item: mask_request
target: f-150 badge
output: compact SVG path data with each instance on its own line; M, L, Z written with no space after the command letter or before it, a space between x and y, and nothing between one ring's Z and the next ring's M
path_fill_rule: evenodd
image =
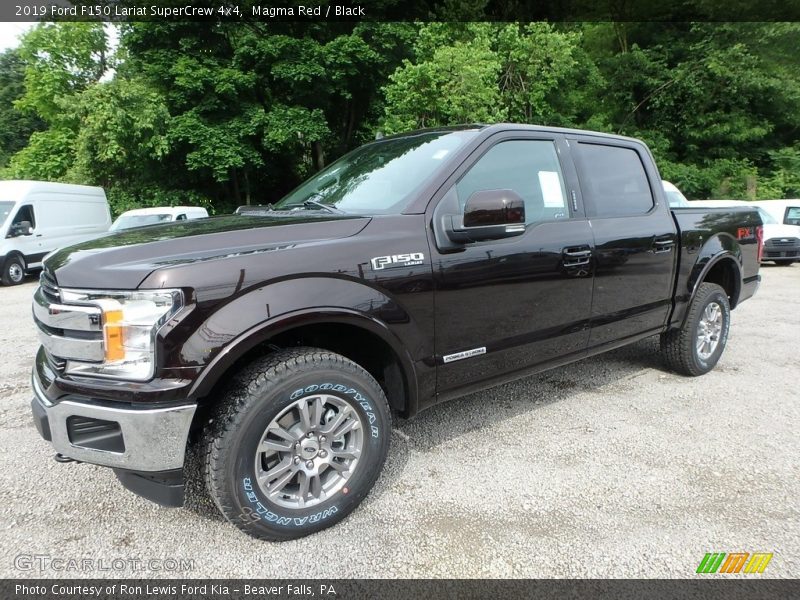
M424 261L424 254L419 252L414 253L408 253L384 256L375 257L371 259L371 263L373 270L381 270L388 267L408 267L422 264Z

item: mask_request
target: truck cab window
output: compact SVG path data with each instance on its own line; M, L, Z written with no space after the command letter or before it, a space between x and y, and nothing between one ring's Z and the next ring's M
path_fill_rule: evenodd
M651 189L639 154L631 148L590 143L577 143L577 154L581 167L579 177L589 216L600 217L617 217L642 215L648 213L654 205Z
M501 142L489 149L455 186L462 212L466 202L471 195L477 191L500 189L511 189L521 196L525 202L526 224L538 222L569 218L564 182L554 143L547 140L512 140Z
M12 226L18 225L24 221L30 222L32 229L36 226L33 208L31 205L25 205L20 207L12 222Z

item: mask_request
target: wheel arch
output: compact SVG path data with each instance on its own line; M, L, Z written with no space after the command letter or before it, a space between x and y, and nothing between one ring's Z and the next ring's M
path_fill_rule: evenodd
M384 322L349 309L338 307L325 307L297 310L251 328L225 347L207 366L190 391L190 395L200 398L210 397L211 404L219 386L227 379L225 375L238 369L253 358L281 349L296 346L311 346L341 354L360 365L375 378L384 390L391 408L407 415L415 414L417 405L416 375L413 361L401 342Z
M727 249L710 257L696 272L695 276L689 280L690 292L690 304L694 299L701 283L714 283L720 285L725 291L729 299L730 308L734 309L738 303L742 287L742 269L736 254Z

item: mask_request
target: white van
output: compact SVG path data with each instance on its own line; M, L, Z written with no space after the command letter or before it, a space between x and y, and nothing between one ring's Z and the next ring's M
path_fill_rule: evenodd
M780 223L788 225L800 225L800 199L783 199L779 200L768 200L756 201L755 204L762 207L768 212Z
M175 206L173 207L157 207L137 209L130 210L123 213L115 220L111 227L111 231L116 231L130 228L163 223L193 219L205 218L209 216L207 210L201 207L181 206Z
M800 226L782 223L774 217L772 212L765 208L762 201L755 202L732 200L705 200L688 202L692 206L709 208L718 207L744 205L751 207L755 206L758 210L763 222L763 240L764 244L761 262L773 262L777 265L784 266L789 266L795 262L800 261Z
M662 179L662 185L670 208L675 208L688 207L690 206L689 202L679 189L675 185L668 181Z
M108 231L111 221L108 203L103 188L78 185L33 181L0 181L0 222L3 234L0 244L1 277L3 285L21 284L27 271L41 268L42 257L58 248L93 239Z

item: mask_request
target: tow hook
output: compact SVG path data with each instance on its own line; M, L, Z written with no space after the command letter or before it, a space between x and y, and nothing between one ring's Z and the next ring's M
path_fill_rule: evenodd
M60 453L55 453L54 460L59 463L73 463L79 464L82 462L66 456Z

